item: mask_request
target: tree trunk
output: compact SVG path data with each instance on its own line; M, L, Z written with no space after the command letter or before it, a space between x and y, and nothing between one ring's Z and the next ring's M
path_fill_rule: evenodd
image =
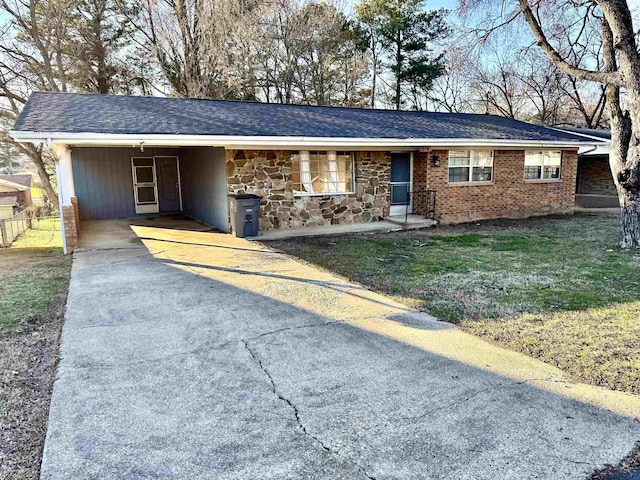
M372 77L371 100L371 108L375 108L376 85L377 78L377 74L378 62L377 55L373 54L373 70Z
M16 144L16 146L32 160L38 173L42 187L47 195L51 203L56 210L59 208L59 203L57 193L55 192L51 183L51 175L46 171L45 162L43 158L41 149L32 145Z
M620 229L621 237L620 243L622 248L640 248L640 191L633 193L628 193L621 197Z
M42 187L46 193L48 197L50 202L56 210L59 208L59 202L57 193L55 192L51 183L50 174L46 171L43 160L41 152L39 152L35 155L37 158L37 162L33 155L30 157L33 159L41 181Z
M628 113L620 118L612 117L612 139L610 147L610 166L617 189L621 208L620 220L621 236L620 243L622 248L640 248L640 147L637 140L640 136L640 102L633 100L634 95L628 90L629 108Z
M403 61L402 48L402 39L400 29L397 33L396 44L396 66L395 64L396 72L396 77L395 96L396 94L395 102L396 110L401 110L401 82Z
M610 155L610 166L620 201L620 244L622 248L640 248L640 62L637 57L622 54L616 57L616 46L613 33L607 21L603 19L602 26L603 60L607 71L615 71L619 68L623 75L627 97L626 109L622 107L620 89L618 85L610 84L606 85L606 99L610 114L611 132Z

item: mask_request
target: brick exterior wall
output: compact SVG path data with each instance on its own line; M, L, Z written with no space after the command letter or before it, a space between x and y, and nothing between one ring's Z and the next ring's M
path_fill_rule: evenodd
M72 198L71 196L71 204L73 205L74 209L74 214L76 229L79 230L80 221L78 203L77 197L73 196Z
M226 161L228 193L251 193L262 197L260 211L259 230L284 229L299 227L354 223L363 223L376 221L389 214L390 202L390 155L385 152L355 152L355 193L351 194L299 196L294 196L291 174L292 170L291 151L226 150Z
M414 154L414 190L432 189L437 191L436 210L436 217L446 223L455 223L504 217L515 218L549 214L566 214L574 212L577 163L577 151L563 150L561 180L545 182L524 182L524 150L495 150L494 155L493 183L484 185L478 184L453 185L448 183L448 151L439 151ZM434 166L429 158L435 153L440 157L440 166Z
M617 196L617 192L611 172L608 156L585 157L578 159L578 174L577 193L581 194L604 195L608 195Z
M79 226L77 204L77 199L73 196L71 205L62 206L62 219L64 223L64 229L67 248L69 253L79 246L78 238Z

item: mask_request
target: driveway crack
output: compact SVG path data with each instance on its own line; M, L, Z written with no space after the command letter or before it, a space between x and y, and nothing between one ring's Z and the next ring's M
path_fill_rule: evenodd
M279 391L275 382L272 376L267 369L262 361L250 346L247 340L242 340L244 346L254 361L259 367L267 378L270 384L272 392L284 403L289 406L293 413L293 415L298 427L303 433L306 436L328 453L342 458L342 456L325 443L319 438L308 431L306 427L301 420L298 408L291 400L286 397ZM364 467L354 462L353 463L365 476L368 480L376 480L376 478L368 474Z
M245 343L248 341L251 341L259 339L263 337L272 335L287 331L295 330L299 329L316 328L328 326L340 323L342 322L336 320L320 323L308 324L286 327L266 332L242 341Z

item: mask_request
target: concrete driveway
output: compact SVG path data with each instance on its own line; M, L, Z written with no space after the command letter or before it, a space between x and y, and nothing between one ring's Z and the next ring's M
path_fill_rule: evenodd
M251 242L214 233L192 222L151 221L130 227L127 222L100 222L85 225L85 248L75 253L61 349L61 360L54 388L42 469L42 479L582 479L595 468L620 460L640 437L640 398L569 382L557 369L482 341L331 274Z

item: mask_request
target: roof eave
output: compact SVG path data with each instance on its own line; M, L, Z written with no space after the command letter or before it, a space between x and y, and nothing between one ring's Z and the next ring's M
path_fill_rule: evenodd
M577 132L570 130L564 129L560 127L552 127L550 126L546 128L567 134L583 137L592 140L594 140L600 143L607 144L611 144L611 139L603 138L605 137L600 137L586 133L582 132Z
M6 186L7 187L14 188L19 191L25 191L30 189L30 187L27 187L21 184L16 183L8 180L2 179L0 179L0 185Z
M456 139L436 138L364 138L330 137L276 136L235 136L160 134L122 134L50 132L10 131L10 135L16 141L22 143L37 143L73 145L128 146L138 146L142 144L146 146L209 146L230 148L286 148L309 147L370 147L401 148L478 146L511 147L535 147L576 148L586 145L601 143L575 140L550 141L499 139L470 139L460 138Z

